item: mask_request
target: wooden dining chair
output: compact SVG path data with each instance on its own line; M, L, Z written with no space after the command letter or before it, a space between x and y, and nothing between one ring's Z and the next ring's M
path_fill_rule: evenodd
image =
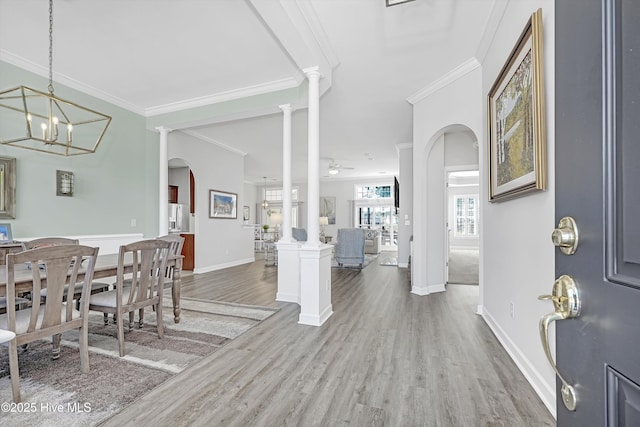
M42 247L65 245L78 245L80 240L61 237L44 237L46 238L33 239L33 240L22 243L24 250L27 250ZM109 290L110 286L108 283L92 282L90 290L91 294ZM74 289L73 299L79 302L79 298L83 288L83 283L77 283ZM43 288L40 295L42 299L46 298L48 290ZM66 297L66 290L65 292L65 299Z
M20 402L20 390L13 383L13 378L19 378L17 347L46 337L59 335L66 331L74 329L79 329L79 342L81 371L86 374L89 370L88 347L88 312L89 286L85 285L81 293L80 310L76 309L72 301L67 301L65 297L65 289L67 285L74 287L78 282L91 283L99 248L77 245L65 245L38 248L7 255L6 272L7 283L6 287L7 313L0 316L0 328L16 333L16 339L9 342L9 360L14 400ZM15 310L16 278L24 274L30 276L27 287L21 279L21 289L31 290L32 295L38 295L45 286L48 290L48 296L43 302L38 298L32 299L32 307L22 310ZM84 278L78 278L81 269L84 270ZM31 268L25 271L25 264Z
M148 306L155 307L158 334L159 338L163 339L164 333L162 314L163 290L168 255L169 255L170 242L158 239L150 239L136 242L121 246L119 250L115 289L109 291L91 295L89 310L99 311L108 314L113 314L117 325L117 334L120 356L124 356L125 352L124 341L124 314L130 313L129 322L129 330L131 330L133 322L133 313L139 311L139 321L144 315L143 308ZM132 260L133 270L131 274L125 273L125 265ZM130 278L130 286L125 286L126 280Z
M19 376L17 368L17 362L12 365L10 363L10 371L11 383L13 398L16 403L20 401L20 397ZM9 346L11 342L15 342L16 335L14 332L2 329L0 329L0 344L5 344L3 345Z
M157 239L169 242L170 243L169 252L170 255L178 256L182 254L182 250L184 243L185 239L181 236L176 234L170 234L166 235L157 237ZM173 266L167 268L165 276L165 284L173 278Z

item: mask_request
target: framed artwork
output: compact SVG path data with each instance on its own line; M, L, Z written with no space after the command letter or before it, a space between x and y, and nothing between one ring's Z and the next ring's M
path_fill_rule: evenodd
M529 19L520 37L492 87L488 95L489 137L489 153L490 201L496 202L518 197L533 191L546 190L546 135L543 69L542 10L538 9Z
M7 218L11 219L15 218L15 196L16 174L16 159L9 157L0 157L0 218Z
M210 212L209 217L212 218L233 219L237 219L237 194L215 190L210 190Z
M336 197L332 196L328 197L320 197L319 211L320 217L328 217L328 224L335 224L336 218Z
M248 223L250 219L250 210L249 206L243 206L243 220Z

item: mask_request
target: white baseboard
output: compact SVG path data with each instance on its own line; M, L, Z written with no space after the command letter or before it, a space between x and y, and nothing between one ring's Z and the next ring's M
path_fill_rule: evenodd
M300 324L314 326L321 326L333 313L332 309L332 305L328 305L319 315L312 314L308 314L300 313L299 319L298 323Z
M193 274L201 274L222 269L239 265L250 263L255 261L255 257L251 257L253 258L249 258L237 260L226 263L220 264L204 267L194 269Z
M434 285L428 285L424 286L412 285L411 293L422 296L427 295L438 292L444 292L446 289L444 284L436 284Z
M276 301L282 302L286 302L295 303L299 305L300 305L300 295L277 292L276 297Z
M478 309L477 313L483 318L498 340L538 395L553 417L556 418L556 399L555 384L549 384L540 374L531 363L528 359L509 337L486 309L482 305L478 305Z
M400 263L399 261L398 266L400 268L408 268L409 265L408 262L404 263Z

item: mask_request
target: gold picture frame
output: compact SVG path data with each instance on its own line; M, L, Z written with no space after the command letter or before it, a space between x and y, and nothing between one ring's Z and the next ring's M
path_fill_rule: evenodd
M15 219L15 203L16 199L15 195L16 189L16 159L11 157L0 157L0 218L5 219Z
M506 200L521 196L533 191L541 191L546 189L546 134L543 68L543 41L542 10L538 9L531 16L510 55L489 92L488 98L489 134L489 201L494 202Z

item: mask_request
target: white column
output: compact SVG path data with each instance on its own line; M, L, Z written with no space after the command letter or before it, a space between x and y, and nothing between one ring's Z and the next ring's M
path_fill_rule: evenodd
M287 243L292 242L292 220L291 216L292 208L292 198L291 194L292 188L292 123L292 109L291 104L279 105L279 107L283 112L283 146L282 150L283 162L283 211L282 236L281 241Z
M320 74L317 67L303 70L308 78L308 99L308 201L307 242L300 249L300 308L299 323L309 325L320 326L332 315L331 292L331 246L320 243L319 238L319 98L319 84Z
M159 236L166 235L168 232L168 133L172 130L164 127L157 127L156 130L160 133L159 148Z
M319 247L321 244L319 240L319 143L319 84L320 74L317 67L306 69L304 71L308 79L308 184L308 202L307 239L306 246L311 247Z
M283 213L282 238L276 243L278 250L278 283L276 297L276 301L289 302L300 304L300 264L299 249L300 245L292 238L291 221L291 215L292 201L291 197L292 175L292 152L291 129L291 120L292 108L290 104L278 106L283 112Z

